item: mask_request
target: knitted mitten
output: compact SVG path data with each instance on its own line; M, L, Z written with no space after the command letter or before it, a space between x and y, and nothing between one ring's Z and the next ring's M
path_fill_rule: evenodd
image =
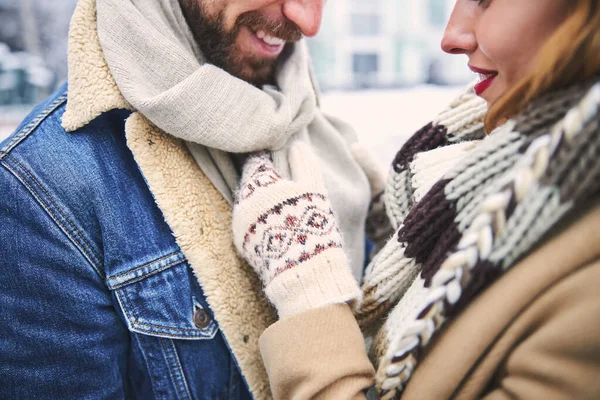
M240 185L233 211L234 242L238 251L255 270L264 283L266 295L277 309L281 318L322 306L355 301L361 297L361 292L352 274L342 246L342 240L335 216L328 201L316 159L304 143L295 143L290 150L289 158L292 180L284 179L277 173L272 162L266 153L251 156L244 166Z
M355 160L357 161L367 176L371 190L371 200L366 222L366 234L375 244L373 251L368 257L371 258L381 250L385 245L387 241L393 234L395 230L386 211L384 197L384 191L386 184L386 175L373 155L363 146L358 143L351 144L351 151Z

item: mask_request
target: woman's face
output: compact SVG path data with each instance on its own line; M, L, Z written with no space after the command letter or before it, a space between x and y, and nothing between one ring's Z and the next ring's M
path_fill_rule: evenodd
M469 60L469 68L480 76L480 81L475 88L477 94L487 101L488 107L492 105L504 94L530 71L540 48L565 18L568 12L570 0L457 0L442 40L442 48L446 53L467 55Z

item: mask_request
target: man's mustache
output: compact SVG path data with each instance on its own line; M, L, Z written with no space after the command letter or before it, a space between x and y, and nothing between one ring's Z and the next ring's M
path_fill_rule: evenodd
M280 20L273 20L256 11L251 11L243 14L239 17L236 23L236 28L238 29L244 26L255 32L262 30L267 34L281 39L287 42L296 42L302 39L303 35L299 27L293 22L284 18Z

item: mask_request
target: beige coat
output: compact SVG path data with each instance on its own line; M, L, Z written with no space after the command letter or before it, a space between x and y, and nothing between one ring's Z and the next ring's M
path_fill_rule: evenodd
M261 359L258 342L260 336L267 327L276 320L276 314L262 293L262 285L252 269L238 257L233 244L231 224L231 207L200 169L183 142L159 130L140 114L134 111L126 122L127 143L157 203L201 285L209 304L250 388L252 395L257 399L270 399L271 395L266 372ZM104 59L97 32L95 0L79 0L70 28L68 56L69 70L69 86L67 108L62 120L66 131L73 131L84 126L105 112L119 108L132 109L119 91Z
M600 399L600 235L600 206L596 206L564 228L558 230L535 251L514 267L480 295L454 320L449 323L432 345L417 368L403 395L404 400L449 399ZM281 321L270 327L261 337L261 349L271 382L272 391L276 399L357 399L366 397L362 391L372 385L374 371L365 353L361 336L348 306L330 306Z

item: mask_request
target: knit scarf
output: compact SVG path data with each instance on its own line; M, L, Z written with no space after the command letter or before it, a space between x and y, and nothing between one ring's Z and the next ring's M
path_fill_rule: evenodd
M410 139L396 156L386 190L388 213L397 226L397 233L380 252L368 268L363 286L364 304L356 316L363 328L379 330L373 347L377 366L376 387L382 399L399 398L426 348L442 326L459 313L473 298L530 252L568 213L600 193L600 136L598 108L600 104L600 84L593 80L542 96L521 113L486 136L483 130L483 120L486 110L485 104L470 89L434 120Z
M356 140L356 135L348 125L324 116L318 107L318 101L305 41L287 45L276 73L276 86L255 87L206 62L183 15L178 0L97 0L97 20L98 32L104 56L118 86L127 101L160 129L187 142L192 154L203 170L228 201L232 202L232 193L237 187L240 178L228 153L246 153L267 149L273 151L274 164L283 176L289 176L288 147L293 140L302 140L311 145L320 161L332 206L339 220L346 248L356 276L360 276L364 255L364 222L370 197L368 183L363 172L352 157L348 144Z

